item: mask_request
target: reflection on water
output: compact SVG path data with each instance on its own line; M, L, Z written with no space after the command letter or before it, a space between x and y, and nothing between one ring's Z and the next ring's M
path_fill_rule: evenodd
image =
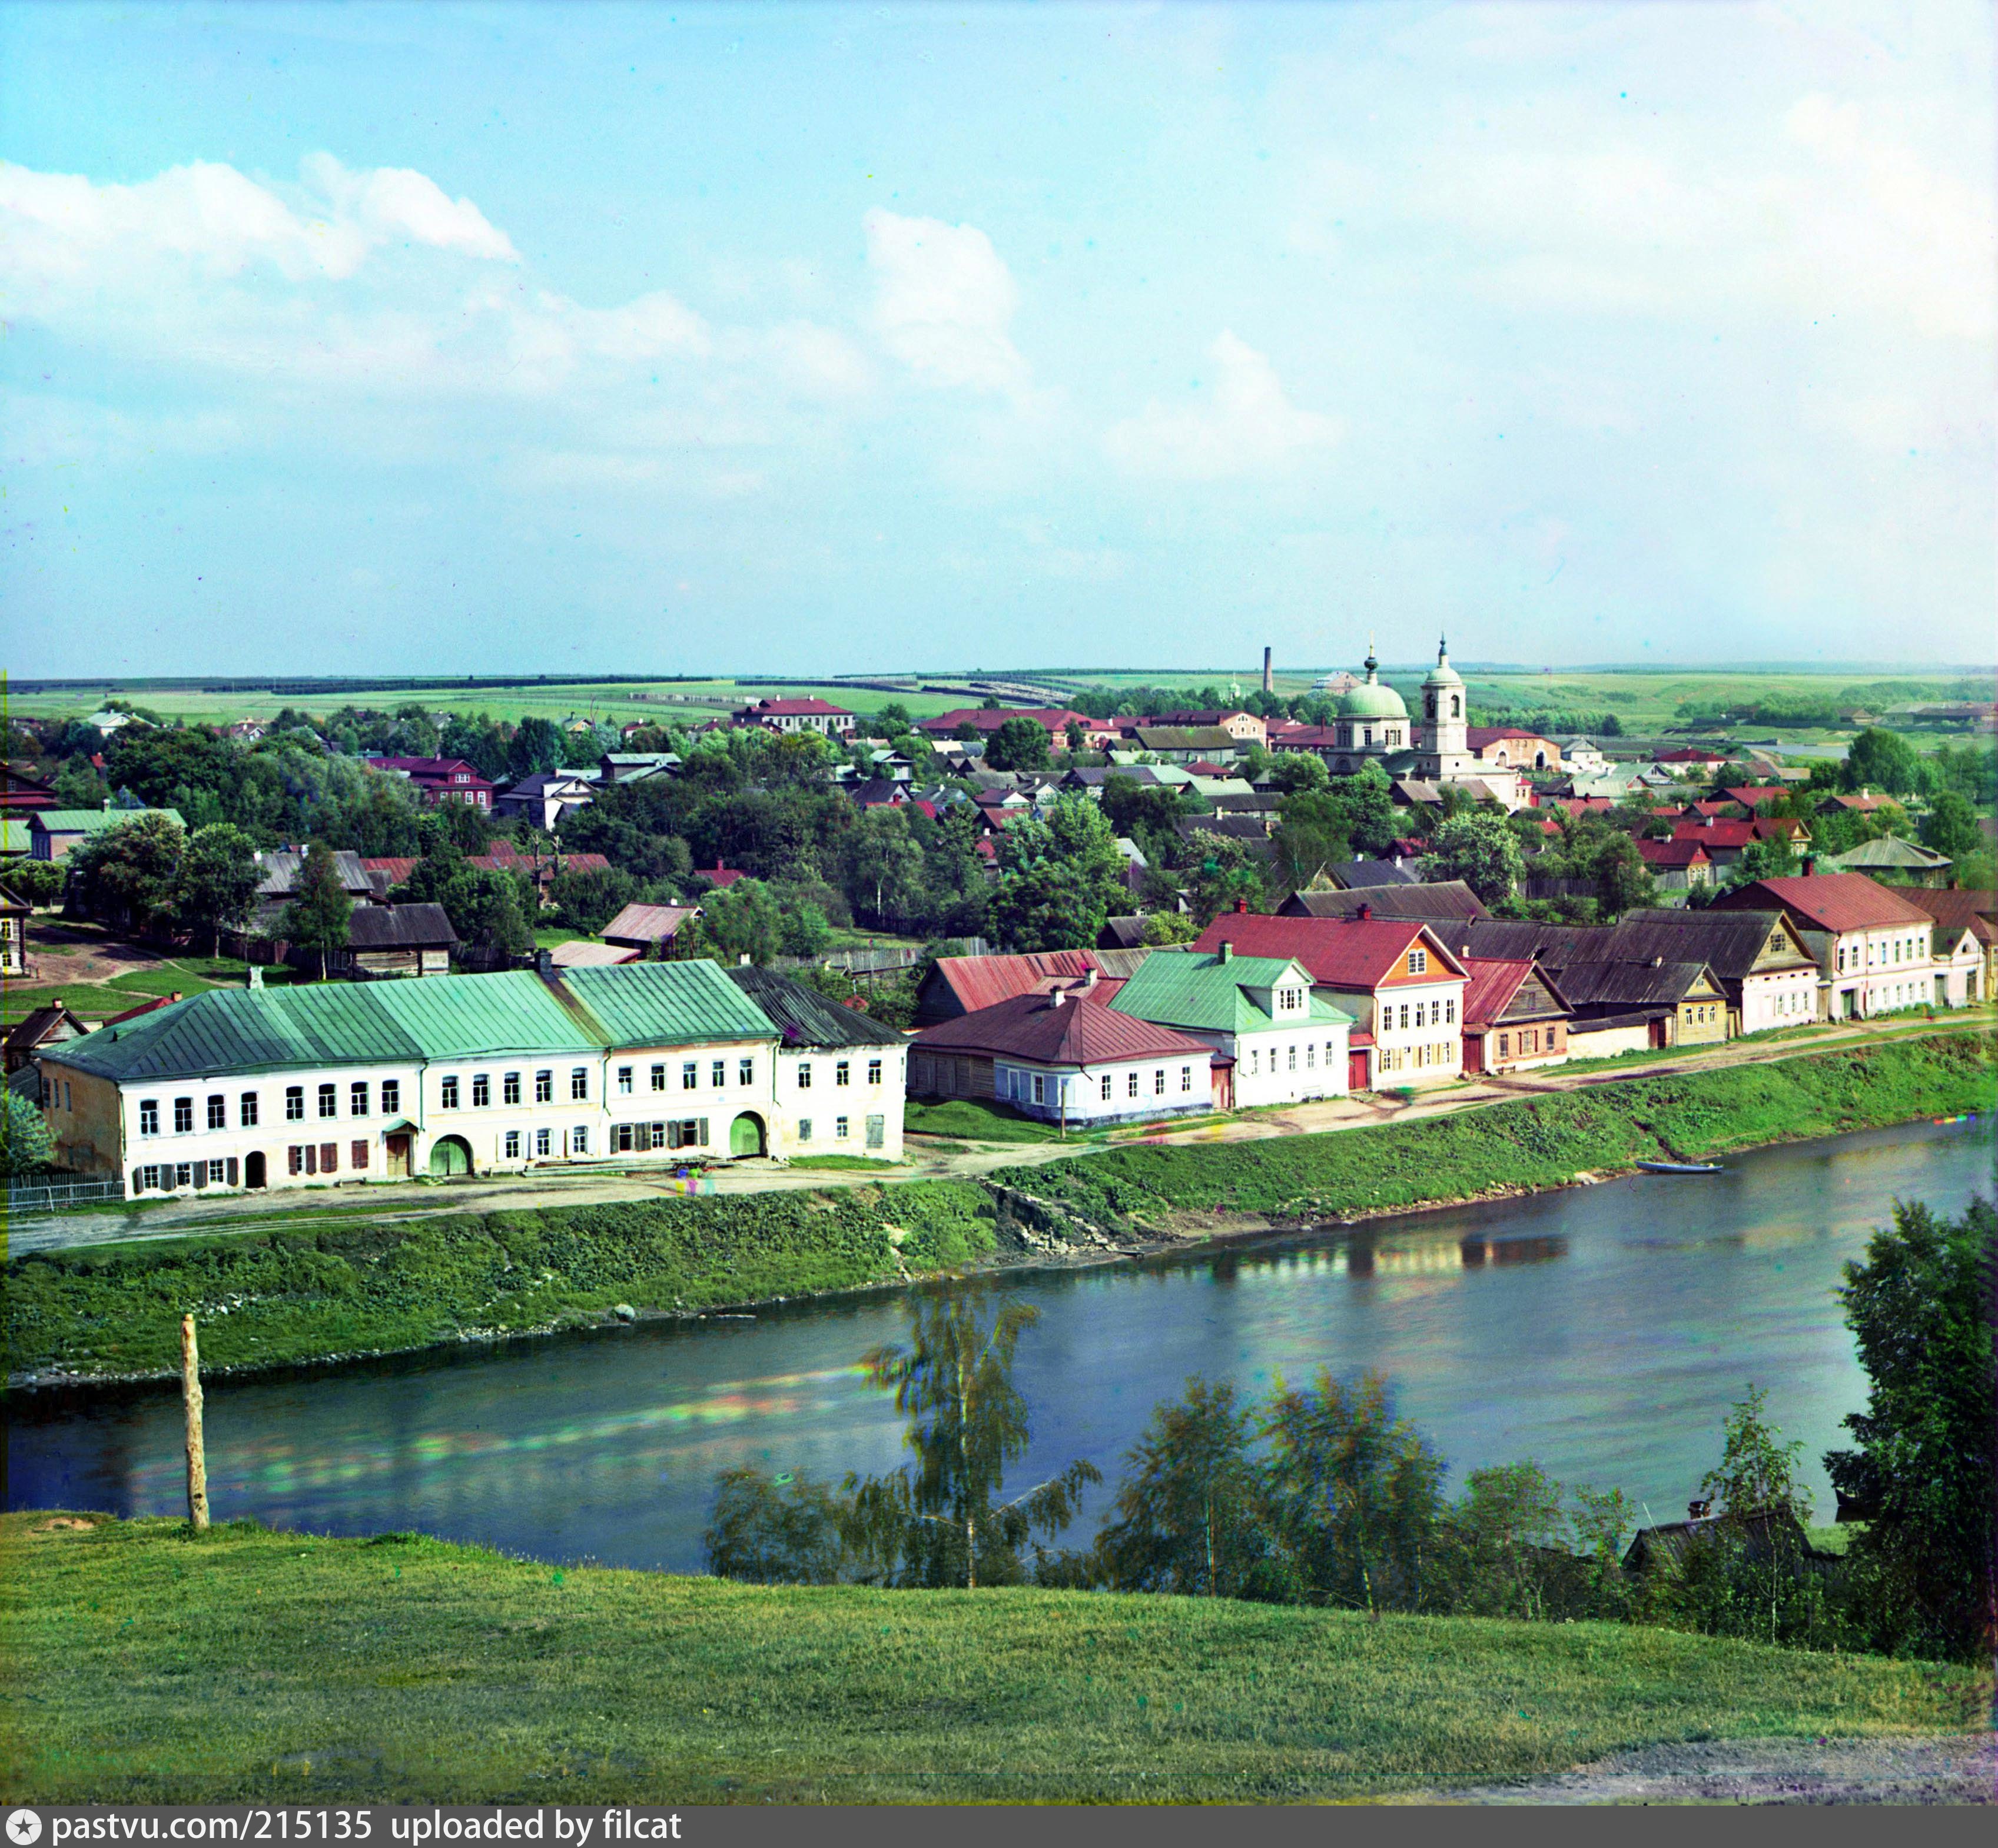
M1770 1389L1772 1413L1806 1446L1808 1481L1830 1503L1817 1459L1865 1392L1833 1294L1841 1267L1903 1197L1953 1213L1990 1183L1990 1145L1981 1129L1924 1125L1742 1156L1712 1178L1647 1177L1263 1242L1132 1268L1010 1277L1000 1287L1042 1311L1019 1353L1035 1435L1021 1473L1087 1456L1111 1476L1156 1403L1198 1372L1261 1394L1278 1377L1378 1369L1454 1471L1531 1455L1563 1480L1621 1487L1658 1511L1678 1507L1714 1459L1723 1411L1749 1380ZM347 1533L413 1527L545 1557L693 1569L715 1473L745 1461L831 1476L893 1466L901 1435L890 1399L866 1386L859 1356L904 1331L899 1300L889 1294L735 1320L648 1326L208 1388L209 1496L216 1514ZM183 1497L177 1397L151 1390L76 1403L16 1395L10 1409L9 1504L177 1513Z

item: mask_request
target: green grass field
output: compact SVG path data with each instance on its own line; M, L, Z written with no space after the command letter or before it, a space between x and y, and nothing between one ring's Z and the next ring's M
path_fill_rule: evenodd
M945 1136L992 1143L1045 1143L1063 1140L1059 1127L1021 1116L1003 1106L969 1099L956 1099L927 1104L911 1100L905 1106L904 1130L926 1135ZM1070 1128L1065 1139L1071 1141L1087 1139L1081 1128ZM1099 1129L1089 1133L1099 1137L1108 1132Z
M1975 1671L1931 1664L1792 1652L1647 1629L1390 1617L1209 1601L1006 1590L971 1594L755 1587L704 1579L541 1565L410 1535L334 1540L230 1524L199 1539L167 1520L71 1525L33 1512L0 1517L1 1792L12 1802L593 1802L1279 1801L1346 1798L1551 1772L1623 1747L1709 1738L1851 1736L1973 1729L1984 1692Z

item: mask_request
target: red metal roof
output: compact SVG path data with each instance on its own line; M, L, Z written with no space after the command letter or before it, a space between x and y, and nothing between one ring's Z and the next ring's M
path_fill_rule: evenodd
M1103 976L1103 965L1093 951L1079 949L997 955L941 957L934 964L935 972L966 1013L973 1013L1022 993L1034 992L1051 980L1081 981L1094 971L1099 977L1090 997L1097 1001L1107 1000L1121 983Z
M1727 761L1722 754L1706 748L1684 747L1669 751L1654 753L1654 761L1659 763L1721 763Z
M1733 820L1689 817L1675 823L1672 839L1675 841L1694 840L1709 847L1744 848L1758 838L1754 823L1747 820Z
M1467 1029L1488 1025L1512 1000L1533 969L1532 959L1465 958L1463 964L1469 976L1461 1003L1461 1018Z
M1930 925L1931 914L1861 873L1835 873L1780 877L1755 881L1737 889L1715 903L1730 909L1768 909L1772 901L1809 927L1834 933L1909 924Z
M391 886L406 884L419 862L415 857L373 857L362 858L361 862L363 870L369 873L382 872L386 874Z
M914 1043L927 1047L994 1054L1047 1065L1080 1066L1156 1057L1196 1058L1205 1064L1211 1057L1211 1048L1198 1039L1109 1008L1083 1003L1071 990L1052 993L1023 993L925 1029L914 1035Z
M849 711L814 696L798 698L765 698L743 709L745 713L778 716L819 716L853 717Z
M1070 722L1078 724L1087 732L1116 736L1115 724L1091 719L1088 715L1070 709L1008 707L1004 709L962 708L919 722L917 730L947 739L967 723L982 734L993 733L1008 720L1025 718L1039 721L1053 736L1063 733Z
M1378 917L1299 917L1230 912L1215 919L1195 941L1195 949L1212 954L1228 943L1244 956L1294 959L1303 965L1317 986L1371 993L1386 980L1402 955L1418 941L1425 942L1448 976L1462 976L1463 967L1421 920Z
M1668 841L1640 838L1636 842L1641 857L1649 866L1679 869L1711 864L1709 857L1698 840L1675 839Z
M1746 786L1727 788L1722 793L1727 798L1752 811L1764 804L1775 801L1789 793L1782 786L1765 787Z

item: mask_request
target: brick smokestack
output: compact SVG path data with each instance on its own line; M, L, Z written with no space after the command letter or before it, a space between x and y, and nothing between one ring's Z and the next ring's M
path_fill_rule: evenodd
M1262 680L1262 690L1266 693L1273 693L1273 648L1267 645L1264 650Z

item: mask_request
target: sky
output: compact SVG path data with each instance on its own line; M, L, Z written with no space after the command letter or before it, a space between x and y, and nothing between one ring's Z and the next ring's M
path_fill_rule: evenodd
M1084 5L0 6L0 663L15 675L451 673L820 674L918 668L1187 668L1352 665L1376 634L1384 660L1417 660L1447 631L1457 658L1539 664L1990 661L1994 651L1994 333L1998 333L1991 11L1976 3Z

